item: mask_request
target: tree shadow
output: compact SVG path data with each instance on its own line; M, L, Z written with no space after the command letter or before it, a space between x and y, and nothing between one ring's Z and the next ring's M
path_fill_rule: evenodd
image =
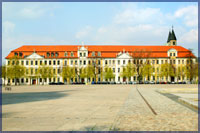
M39 92L23 93L2 93L2 105L15 104L29 102L39 101L50 100L59 98L69 95L65 93L62 93L66 91L54 91L52 92Z

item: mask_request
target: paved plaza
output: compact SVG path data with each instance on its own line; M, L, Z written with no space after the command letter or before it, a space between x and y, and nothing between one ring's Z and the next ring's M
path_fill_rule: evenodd
M191 108L181 103L175 98L183 94L172 95L168 93L161 93L167 90L182 89L186 90L196 98L197 92L192 92L197 89L199 85L60 85L50 86L13 86L11 91L6 91L3 87L2 114L3 123L2 125L3 131L77 131L111 131L115 130L130 131L198 131L198 115L197 110Z

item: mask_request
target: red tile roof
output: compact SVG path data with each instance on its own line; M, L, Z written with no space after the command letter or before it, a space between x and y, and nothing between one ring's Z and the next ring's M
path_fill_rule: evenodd
M133 46L113 45L86 45L85 48L88 49L88 57L92 57L92 51L96 51L94 52L100 51L101 53L101 57L104 58L115 58L119 52L124 52L122 51L128 52L131 56L136 57L141 56L141 53L142 52L146 53L144 54L142 54L143 56L141 57L146 57L159 58L168 57L167 55L167 51L172 48L177 50L178 52L178 57L187 57L189 52L191 52L189 50L181 46ZM6 57L7 59L13 57L15 52L20 52L23 54L22 59L25 56L31 55L34 51L38 54L45 57L46 58L76 58L78 57L77 54L78 49L82 47L79 45L24 45L26 46L22 46L10 52L10 54ZM58 52L58 57L46 57L47 52ZM75 52L74 53L74 57L71 57L70 54L71 51ZM68 56L66 57L64 56L65 52L68 52ZM192 54L191 55L192 57L196 57Z

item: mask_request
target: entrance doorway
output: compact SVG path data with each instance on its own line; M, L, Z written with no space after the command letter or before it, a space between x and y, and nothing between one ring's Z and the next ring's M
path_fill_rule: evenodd
M171 77L171 82L174 82L174 77Z
M123 82L126 82L126 77L123 77Z
M37 84L36 83L36 79L33 79L32 82L33 85Z

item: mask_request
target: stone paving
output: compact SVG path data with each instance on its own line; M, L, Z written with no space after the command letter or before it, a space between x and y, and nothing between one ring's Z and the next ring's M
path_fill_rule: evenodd
M197 88L197 85L138 85L136 90L136 85L67 85L62 86L22 86L12 87L13 90L10 92L3 90L3 105L2 124L3 131L71 131L75 130L84 131L92 131L90 130L101 131L117 130L128 131L198 131L198 114L190 109L180 104L157 92L156 90L166 88L170 89L179 88ZM137 91L138 89L143 96L157 113L157 115L154 115Z

